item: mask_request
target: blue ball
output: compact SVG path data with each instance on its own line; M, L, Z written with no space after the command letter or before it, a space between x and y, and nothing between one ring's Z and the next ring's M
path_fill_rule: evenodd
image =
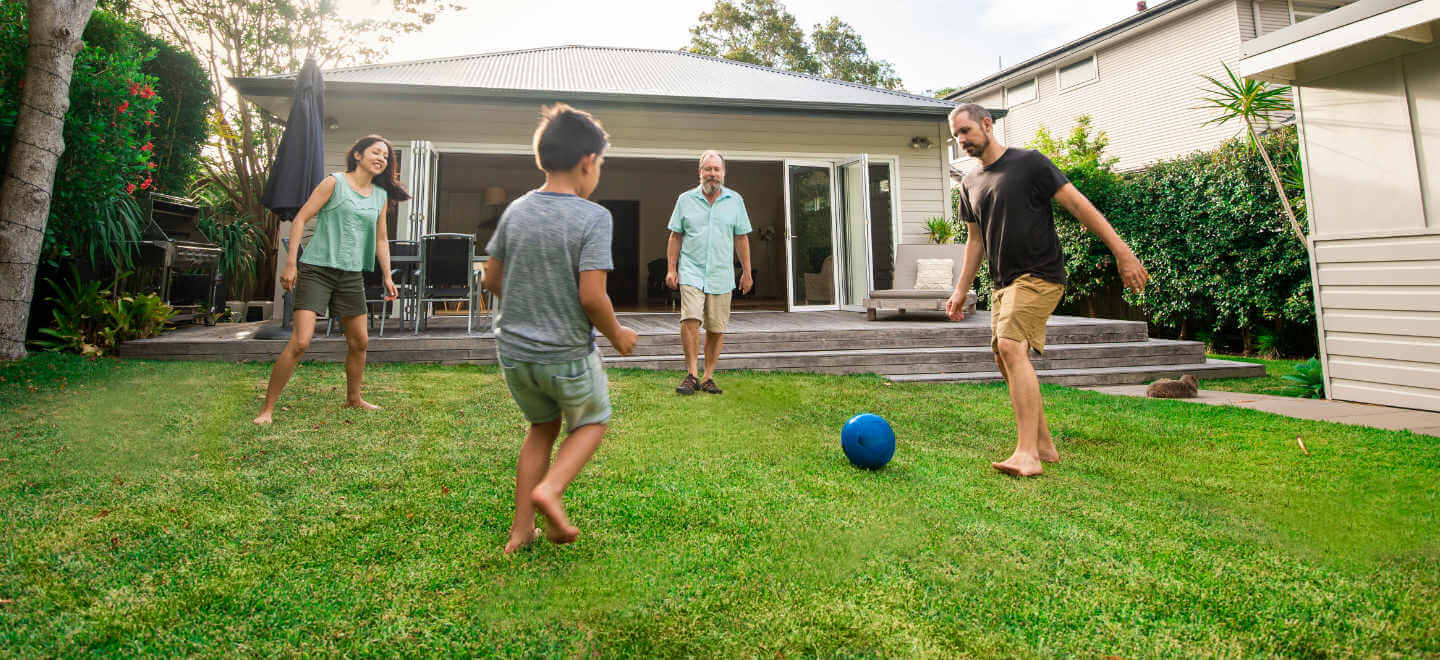
M895 435L887 421L878 415L863 412L851 418L844 424L841 434L842 449L851 462L856 466L869 469L877 469L884 466L892 458L895 448Z

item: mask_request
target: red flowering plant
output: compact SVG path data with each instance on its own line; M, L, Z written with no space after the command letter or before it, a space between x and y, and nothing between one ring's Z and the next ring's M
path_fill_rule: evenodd
M94 262L106 261L123 266L130 262L129 246L142 231L133 193L151 187L153 153L148 123L161 99L154 91L155 79L142 73L141 66L155 54L153 49L143 50L133 42L122 40L107 49L85 46L76 57L70 88L70 108L65 118L63 137L67 147L58 164L44 246L44 257L52 266L78 256ZM6 161L26 75L26 49L28 41L24 1L0 0L0 168ZM103 12L96 11L91 21L119 21Z

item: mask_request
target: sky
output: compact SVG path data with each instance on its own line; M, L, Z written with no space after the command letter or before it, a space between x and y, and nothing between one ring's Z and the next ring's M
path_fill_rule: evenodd
M1029 57L1118 21L1136 11L1133 0L814 0L780 0L808 34L814 26L835 15L859 32L873 58L891 61L907 90L917 93L967 84ZM556 45L581 45L673 49L688 45L690 26L715 4L713 0L612 0L608 2L563 0L455 0L467 9L443 16L421 33L400 36L384 61L401 61ZM384 16L389 0L340 0L341 11L353 16Z

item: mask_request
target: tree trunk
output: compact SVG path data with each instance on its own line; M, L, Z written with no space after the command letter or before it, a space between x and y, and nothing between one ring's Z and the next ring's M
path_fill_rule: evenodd
M65 148L63 137L64 118L69 108L69 88L75 57L81 47L81 36L95 5L95 0L28 0L27 7L29 41L23 91L3 184L0 184L0 361L25 358L25 335L58 161Z

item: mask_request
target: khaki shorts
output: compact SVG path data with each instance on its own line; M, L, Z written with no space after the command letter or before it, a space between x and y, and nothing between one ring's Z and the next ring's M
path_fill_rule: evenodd
M1019 277L1008 286L994 291L991 302L992 338L991 349L998 352L998 341L1003 338L1021 342L1028 342L1030 347L1038 353L1044 354L1047 321L1062 299L1065 287L1027 274Z
M701 289L681 284L681 320L703 320L703 326L707 332L723 333L727 330L730 313L732 293L716 294L706 294Z
M294 290L294 310L310 310L323 316L328 311L332 317L342 318L366 315L368 311L365 296L364 273L357 271L345 271L323 266L317 266L303 262L298 265L297 283Z
M595 350L586 357L562 363L546 364L510 360L497 356L505 382L525 418L532 424L543 424L565 417L567 433L583 426L608 422L612 412L608 391L608 382L599 351Z

